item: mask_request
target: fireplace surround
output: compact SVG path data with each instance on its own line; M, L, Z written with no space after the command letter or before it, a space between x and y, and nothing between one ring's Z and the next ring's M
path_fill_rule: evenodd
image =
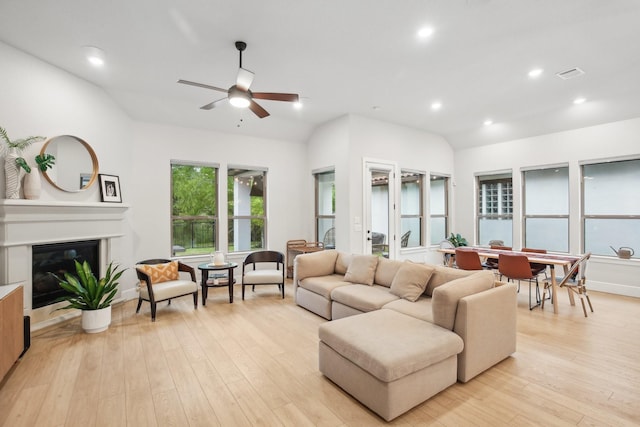
M11 284L22 284L24 288L24 314L31 316L32 329L38 329L76 315L68 310L56 310L56 304L43 307L34 307L32 302L33 290L32 270L33 266L33 246L94 240L98 242L97 271L104 271L108 262L112 260L114 252L118 253L118 245L124 235L124 221L128 204L65 202L33 200L6 200L0 200L0 285Z

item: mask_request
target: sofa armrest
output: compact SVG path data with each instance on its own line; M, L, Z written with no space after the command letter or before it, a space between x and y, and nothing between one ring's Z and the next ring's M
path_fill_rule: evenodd
M466 382L485 370L496 364L516 351L517 295L517 288L514 283L510 283L459 299L454 330L464 341L464 349L458 356L458 381Z

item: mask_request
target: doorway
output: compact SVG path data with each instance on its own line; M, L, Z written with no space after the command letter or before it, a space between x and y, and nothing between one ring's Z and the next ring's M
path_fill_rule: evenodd
M365 161L364 193L365 197L364 207L365 229L365 253L390 258L395 258L395 236L396 232L395 219L395 164Z

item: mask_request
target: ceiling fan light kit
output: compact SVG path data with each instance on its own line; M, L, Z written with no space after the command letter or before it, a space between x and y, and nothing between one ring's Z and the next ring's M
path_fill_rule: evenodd
M299 96L296 94L280 93L262 92L253 92L248 89L253 81L254 73L242 67L242 52L246 49L247 43L240 41L236 41L235 46L239 53L239 68L236 80L236 84L225 90L221 88L205 84L184 80L178 80L179 83L227 93L227 97L219 99L201 107L201 109L208 110L215 108L216 104L224 99L228 99L231 105L238 108L248 108L261 119L270 115L267 111L252 99L255 99L290 102L299 102Z

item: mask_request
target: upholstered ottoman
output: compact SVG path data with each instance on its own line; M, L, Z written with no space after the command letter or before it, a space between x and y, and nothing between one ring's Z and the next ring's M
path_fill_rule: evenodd
M328 378L387 421L391 420L455 383L457 379L457 354L463 350L463 341L457 334L433 324L386 308L325 323L319 327L319 369Z

